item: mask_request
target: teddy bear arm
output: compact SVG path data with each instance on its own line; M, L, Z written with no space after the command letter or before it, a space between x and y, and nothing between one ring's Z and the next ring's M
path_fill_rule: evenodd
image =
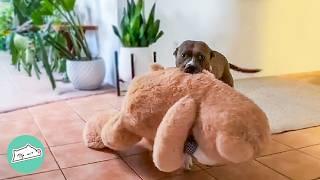
M131 132L124 126L123 121L125 117L120 114L119 115L107 123L106 123L102 129L101 136L102 141L105 146L114 150L125 150L129 148L138 142L143 138Z
M153 150L153 159L154 163L160 171L171 172L180 168L181 168L184 162L185 155L184 154L184 145L187 138L190 130L195 119L196 111L196 104L191 97L186 96L174 104L167 112L157 130Z

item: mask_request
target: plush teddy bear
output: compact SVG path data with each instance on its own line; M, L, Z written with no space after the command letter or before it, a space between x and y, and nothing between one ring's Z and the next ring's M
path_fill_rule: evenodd
M111 112L108 114L99 115L87 123L84 130L84 141L87 146L93 148L102 148L106 147L116 150L124 150L129 148L144 138L153 144L153 160L156 167L161 171L170 172L178 169L184 165L186 155L185 150L186 143L190 136L197 145L192 155L201 163L211 165L230 163L238 163L247 161L257 156L263 147L268 143L270 136L270 131L267 118L264 112L252 101L232 88L215 78L214 75L206 71L196 74L191 74L185 73L176 68L170 68L164 69L157 65L153 65L154 71L136 78L132 81L125 98L120 112Z

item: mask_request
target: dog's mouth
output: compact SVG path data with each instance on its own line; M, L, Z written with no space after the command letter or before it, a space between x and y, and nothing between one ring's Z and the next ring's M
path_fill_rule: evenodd
M188 66L184 67L183 71L186 73L194 74L199 73L201 72L200 68L199 68L195 66Z

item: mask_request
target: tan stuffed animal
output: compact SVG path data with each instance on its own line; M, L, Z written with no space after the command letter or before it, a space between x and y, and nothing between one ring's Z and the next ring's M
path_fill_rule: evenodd
M142 76L135 78L129 88L120 112L116 112L105 115L101 115L87 123L84 132L84 141L87 146L93 148L101 148L106 147L116 150L125 150L137 143L144 137L150 142L154 142L153 147L153 160L156 167L161 171L170 172L178 169L183 166L185 159L184 147L188 136L192 135L197 143L198 147L193 155L200 163L211 165L230 163L237 163L250 160L255 157L268 142L270 137L270 132L267 118L264 112L252 101L232 88L215 78L211 73L207 72L196 74L190 74L184 73L175 68L163 69L158 66L153 66L154 71Z

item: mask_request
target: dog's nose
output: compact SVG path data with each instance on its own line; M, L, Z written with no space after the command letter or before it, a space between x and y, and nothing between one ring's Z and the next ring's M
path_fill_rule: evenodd
M184 70L186 73L195 73L197 68L195 67L197 66L191 65L187 65Z

